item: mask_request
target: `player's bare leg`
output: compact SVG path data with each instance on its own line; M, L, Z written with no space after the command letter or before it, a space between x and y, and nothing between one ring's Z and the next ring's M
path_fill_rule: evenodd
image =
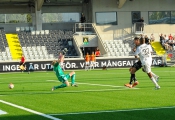
M139 84L135 76L135 72L137 71L136 68L133 67L129 69L131 76L130 77L130 81L127 85L126 83L125 86L130 88L134 87ZM133 82L134 80L134 84Z

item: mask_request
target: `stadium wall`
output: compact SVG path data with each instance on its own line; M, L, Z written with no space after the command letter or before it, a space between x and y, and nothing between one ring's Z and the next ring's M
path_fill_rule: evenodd
M150 35L148 34L154 33L157 40L159 39L158 35L161 33L170 34L175 34L174 30L175 26L174 24L153 24L149 25L148 22L148 11L173 11L174 9L175 1L173 0L135 0L131 1L127 0L123 7L119 9L118 7L117 9L117 0L108 0L92 0L93 22L96 23L95 14L97 12L117 11L117 15L118 25L100 25L96 26L96 27L100 34L115 34L122 33L123 28L131 34L132 32L132 20L131 11L140 11L141 13L141 18L142 16L150 29L146 34ZM110 35L103 39L110 39L112 38Z
M107 66L107 68L128 68L132 66L137 60L138 59L132 58L117 58L119 59L113 58L108 58L104 59L98 58L97 59L95 63L95 69L100 69L104 66ZM52 71L51 61L32 61L30 62L26 62L26 66L28 70L33 71ZM78 59L80 60L74 59L66 59L64 63L65 67L66 70L70 70L75 69L73 70L80 69L84 69L85 65L84 59ZM19 63L17 62L1 62L0 65L0 72L18 72L20 71L19 67ZM152 63L153 66L157 66L162 63L162 58L158 57L154 57Z
M16 31L16 27L26 27L35 26L35 10L32 6L31 10L28 6L1 6L0 13L1 14L23 14L32 13L32 22L34 23L11 23L7 24L3 23L0 23L0 27L3 27L7 33L15 33ZM41 12L44 13L67 13L76 12L80 13L84 10L82 10L82 6L78 5L80 6L43 6ZM58 29L65 30L73 30L75 23L71 22L61 22L59 23L43 23L42 25L42 29L45 30L60 30Z
M74 35L75 40L76 39L79 46L80 47L97 47L98 45L98 39L97 35L82 35L84 36L80 35ZM84 44L83 41L83 37L87 37L89 41L89 43L88 44Z

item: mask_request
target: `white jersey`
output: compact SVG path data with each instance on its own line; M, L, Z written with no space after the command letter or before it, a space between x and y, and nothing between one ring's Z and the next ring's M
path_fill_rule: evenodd
M138 55L140 58L142 65L146 65L146 64L151 66L152 62L152 58L151 54L152 50L151 46L146 44L143 44L138 47L137 48L135 53L136 57Z

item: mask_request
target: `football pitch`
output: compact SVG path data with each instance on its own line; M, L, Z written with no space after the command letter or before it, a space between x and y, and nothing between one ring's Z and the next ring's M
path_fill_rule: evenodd
M52 71L44 72L33 72L29 74L25 73L0 73L0 120L174 120L175 118L175 68L172 67L153 68L152 71L161 77L158 82L162 89L156 90L154 89L154 85L147 75L140 70L135 74L140 84L133 88L128 88L124 87L124 84L129 82L130 75L128 69L119 69L99 70L83 71L85 70L76 71L76 83L80 86L76 87L68 87L51 91L51 89L53 86L61 84L57 79L55 75ZM9 83L13 83L15 85L14 89L9 89L8 86ZM66 74L71 71L65 71Z

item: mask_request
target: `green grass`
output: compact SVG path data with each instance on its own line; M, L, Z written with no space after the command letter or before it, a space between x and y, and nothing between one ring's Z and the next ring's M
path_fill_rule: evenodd
M144 72L138 71L136 74L138 80L140 84L134 89L125 88L123 85L129 82L130 75L128 69L112 69L105 71L100 70L88 71L76 71L76 80L79 84L79 87L70 87L54 90L56 91L51 92L51 88L55 85L61 84L57 80L53 72L34 72L30 74L24 73L16 73L0 74L0 100L2 100L27 108L46 114L52 114L53 117L59 118L63 120L149 120L163 120L165 119L170 120L174 120L175 116L175 96L175 73L175 68L166 67L168 68L153 68L152 71L160 76L159 84L162 88L159 90L154 90L154 85ZM0 110L6 111L9 114L0 115L0 120L47 120L47 118L1 103L0 104ZM14 89L9 89L8 84L12 82L15 86ZM97 112L95 113L82 113L84 112ZM156 109L144 109L146 108L158 108ZM162 107L173 107L171 108L160 108ZM112 111L110 112L101 112L103 111ZM116 111L118 110L126 110L124 111ZM68 74L68 71L64 72ZM133 109L139 109L137 110L131 110ZM75 114L69 114L71 113L77 113Z

